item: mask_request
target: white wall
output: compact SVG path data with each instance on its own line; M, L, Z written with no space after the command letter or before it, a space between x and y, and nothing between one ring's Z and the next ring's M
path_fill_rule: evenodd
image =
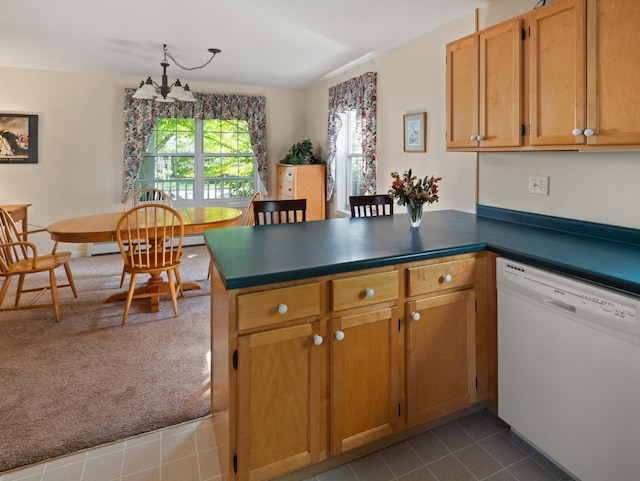
M440 201L428 209L456 209L475 213L476 157L475 153L446 153L445 141L446 103L445 99L446 81L445 44L474 31L474 16L470 15L451 23L444 27L401 46L320 84L308 90L306 102L308 135L320 148L322 158L326 160L328 103L328 91L329 87L368 71L374 71L378 73L377 158L377 193L386 193L391 183L390 172L395 171L402 172L410 168L419 176L430 174L442 176ZM427 153L404 153L403 148L403 114L427 111ZM329 216L334 209L332 204L327 211Z
M640 177L640 152L531 152L527 153L485 153L480 155L479 203L492 206L633 228L640 228L640 189L637 184ZM533 0L494 0L488 6L480 10L479 21L481 29L528 11L536 4ZM550 194L546 196L528 194L528 175L542 175L550 177Z
M8 68L0 68L2 83L0 94L1 112L37 114L39 118L38 139L39 164L0 164L0 204L31 203L28 222L33 226L44 226L66 218L122 210L121 197L123 146L123 97L125 88L138 86L139 79L121 77ZM265 96L267 100L268 157L271 164L269 192L275 191L275 163L284 156L292 144L302 138L304 122L304 91L245 86L202 84L192 82L192 90L200 92L228 93ZM43 250L51 246L47 234L38 234L33 239ZM78 254L85 251L85 245L69 245L64 248Z
M475 32L475 17L471 15L451 23L324 82L307 91L307 132L322 148L322 155L326 158L326 134L328 91L329 87L367 71L378 71L378 192L387 192L391 171L413 168L417 173L442 175L441 200L429 209L456 209L473 212L475 208L476 154L445 152L445 43ZM522 152L518 153L484 153L479 155L478 203L492 206L635 228L640 228L640 189L636 185L640 175L640 152L595 153L557 152ZM427 111L427 154L404 153L402 147L402 114L417 111ZM478 27L482 29L531 10L537 0L495 0L479 10ZM528 194L528 175L550 176L550 196Z

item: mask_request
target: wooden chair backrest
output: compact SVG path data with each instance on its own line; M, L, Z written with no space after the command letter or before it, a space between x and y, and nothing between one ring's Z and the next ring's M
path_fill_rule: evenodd
M285 200L271 200L255 201L253 205L254 209L255 225L306 222L306 199L287 199Z
M149 187L138 190L132 193L125 201L124 210L127 211L136 206L149 203L163 204L172 207L172 202L170 194L160 189Z
M255 201L261 201L264 199L264 195L260 192L256 192L252 198L248 206L241 223L242 226L251 226L255 224L255 215L253 205Z
M34 244L24 242L20 235L20 232L10 214L4 209L0 207L0 273L7 272L10 266L21 260L29 257L29 246L31 246L32 256L37 256L37 251Z
M160 204L154 204L150 203L137 206L125 212L118 222L116 229L116 237L120 251L126 266L140 270L157 268L158 269L166 268L177 264L180 259L184 235L184 223L182 217L173 208ZM140 245L144 248L132 249L127 247L131 245Z
M378 195L350 196L349 200L352 217L362 217L385 216L394 214L393 201L394 200L387 195L381 194Z

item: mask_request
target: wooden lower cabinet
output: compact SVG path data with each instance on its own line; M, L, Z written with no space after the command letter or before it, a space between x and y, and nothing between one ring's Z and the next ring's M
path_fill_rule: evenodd
M449 293L408 302L408 322L407 411L408 425L412 426L427 421L475 402L476 397L475 326L475 293L473 290Z
M276 475L306 466L320 459L320 435L325 429L319 424L321 403L320 352L321 346L314 344L314 336L319 335L319 323L310 323L245 335L238 338L238 416L237 421L238 439L237 466L239 479L258 481L271 479Z
M492 255L474 253L228 291L214 267L212 279L212 412L223 480L261 481L275 478L350 452L364 453L371 447L402 435L405 430L490 398L491 356L485 351L496 344L480 338L496 331L488 328L492 320L491 281L487 268Z
M331 377L330 385L331 395L330 417L331 421L331 451L334 455L368 443L389 435L397 431L400 423L400 401L402 364L401 337L399 326L397 308L387 308L374 311L346 316L332 320L330 337L331 347L330 363Z

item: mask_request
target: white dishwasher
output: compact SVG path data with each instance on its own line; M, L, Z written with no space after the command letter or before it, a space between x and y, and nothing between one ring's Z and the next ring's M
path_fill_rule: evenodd
M640 481L640 323L638 319L640 298L610 290L503 258L497 259L498 314L498 415L516 432L579 480L586 481Z

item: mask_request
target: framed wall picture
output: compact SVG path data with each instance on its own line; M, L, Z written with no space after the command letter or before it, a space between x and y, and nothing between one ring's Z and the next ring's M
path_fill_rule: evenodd
M0 163L37 163L37 149L38 115L0 113Z
M403 130L404 134L404 152L426 152L426 112L410 114L404 114L404 126Z

